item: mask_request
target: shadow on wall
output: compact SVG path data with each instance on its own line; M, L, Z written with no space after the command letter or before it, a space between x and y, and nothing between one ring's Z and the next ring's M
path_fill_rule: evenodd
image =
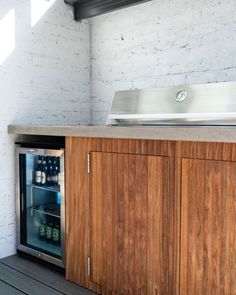
M0 53L0 65L4 64L3 63L9 56L14 50L16 46L15 25L15 9L13 8L3 17L0 20L0 40L1 44ZM31 0L31 27L34 27L37 23L44 15L55 2L57 0Z
M0 65L4 64L3 63L15 48L15 11L16 10L12 9L0 20L0 38L1 42L0 57Z
M86 20L78 24L73 19L73 9L60 0L30 0L14 1L1 0L0 23L0 102L2 107L0 111L0 123L6 125L10 123L41 124L48 124L52 125L65 124L71 125L86 124L90 123L90 75L89 24Z
M1 94L0 98L0 102L3 107L0 111L0 132L6 132L7 124L14 122L31 123L34 118L30 114L30 106L32 109L32 113L35 113L33 105L34 95L33 93L35 86L37 89L35 77L39 74L33 68L37 69L37 64L34 64L34 57L35 51L33 43L37 43L36 37L40 29L37 28L37 24L42 27L40 20L44 21L45 17L56 0L43 0L19 1L12 1L9 3L3 0L3 9L1 6L0 19L0 80L0 90ZM41 50L43 55L42 44L39 44L39 51Z

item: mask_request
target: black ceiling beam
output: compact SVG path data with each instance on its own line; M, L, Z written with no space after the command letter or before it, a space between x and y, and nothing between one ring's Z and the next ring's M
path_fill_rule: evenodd
M149 1L153 1L151 0L65 0L66 3L74 6L74 19L78 21L83 19L92 17L119 9L133 5L140 4Z

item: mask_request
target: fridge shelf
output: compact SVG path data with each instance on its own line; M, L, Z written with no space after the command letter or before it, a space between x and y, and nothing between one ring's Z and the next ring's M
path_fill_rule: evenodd
M39 213L39 214L43 214L57 218L61 219L60 214L60 207L51 206L47 205L39 205L41 206L33 207L32 206L33 211Z
M49 191L54 192L60 192L60 186L41 186L33 184L29 184L26 186L33 188L33 189L37 189Z

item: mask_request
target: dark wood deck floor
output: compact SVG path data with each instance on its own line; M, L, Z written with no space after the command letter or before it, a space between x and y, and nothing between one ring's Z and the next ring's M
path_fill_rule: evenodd
M76 285L65 280L63 275L39 263L17 255L15 255L0 260L0 295L20 295L24 294L35 295L59 295L63 294L72 295L93 295L95 294Z

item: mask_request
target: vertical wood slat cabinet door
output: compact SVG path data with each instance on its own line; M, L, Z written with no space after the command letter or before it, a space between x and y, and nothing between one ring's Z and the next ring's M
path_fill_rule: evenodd
M100 152L92 152L91 157L92 164L91 173L91 180L92 188L90 204L91 208L91 280L102 287L102 294L121 295L158 295L173 294L172 290L169 290L169 259L170 253L168 245L169 241L170 220L168 217L169 211L169 161L168 157L138 155Z
M182 192L181 225L181 244L180 295L236 295L236 162L219 161L213 160L182 159Z
M96 291L97 287L90 283L88 275L88 256L90 255L89 236L90 233L89 228L90 223L89 206L89 186L88 161L88 150L91 149L91 143L90 139L68 137L66 140L66 216L66 279L71 281L84 287Z

